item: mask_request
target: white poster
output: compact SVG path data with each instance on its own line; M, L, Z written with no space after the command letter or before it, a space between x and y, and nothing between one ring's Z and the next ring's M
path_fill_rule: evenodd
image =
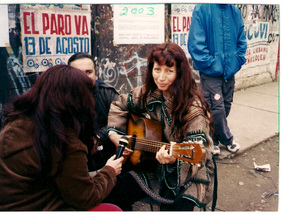
M1 32L0 43L0 47L6 47L7 44L9 44L9 34L8 17L8 5L0 5L0 12L1 16L0 27L2 34Z
M246 58L246 62L243 66L243 68L253 67L262 65L269 64L270 62L270 46L266 45L257 45L259 46L249 47L248 46L245 57Z
M21 21L23 52L23 70L26 72L37 72L44 71L50 67L59 64L66 64L70 56L78 52L82 52L91 53L90 27L91 13L89 5L82 5L78 4L74 5L54 4L46 4L36 5L30 4L32 5L21 5L20 11L21 15Z
M187 45L188 43L188 38L189 30L192 18L192 14L195 7L195 4L171 4L172 23L171 27L172 31L171 34L172 42L173 42L179 45L184 51L187 57L190 58L190 54L189 54Z
M253 67L268 64L270 63L270 46L268 45L269 27L270 22L256 22L255 24L249 23L251 24L245 24L245 32L247 40L247 49L245 57L246 58L246 62L243 66L243 70L249 67Z
M159 44L165 41L165 26L164 22L165 18L164 9L164 4L114 4L114 40L114 44Z

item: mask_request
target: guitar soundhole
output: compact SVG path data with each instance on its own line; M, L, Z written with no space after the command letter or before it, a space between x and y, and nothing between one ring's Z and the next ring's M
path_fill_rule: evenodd
M132 136L130 144L132 144L130 146L131 150L134 150L136 141L136 134L132 134L134 135Z

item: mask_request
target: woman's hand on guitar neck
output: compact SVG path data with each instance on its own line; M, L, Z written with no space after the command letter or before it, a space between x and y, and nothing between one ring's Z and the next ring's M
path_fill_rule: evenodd
M120 140L123 135L120 135L114 132L114 134L113 132L110 136L109 134L109 139L113 142L117 149L118 149L119 143ZM133 151L130 149L126 147L125 148L123 154L125 156L126 156L130 155Z
M156 154L156 158L159 163L162 164L173 164L176 160L177 159L169 155L167 148L166 150L166 145L163 145L160 149Z

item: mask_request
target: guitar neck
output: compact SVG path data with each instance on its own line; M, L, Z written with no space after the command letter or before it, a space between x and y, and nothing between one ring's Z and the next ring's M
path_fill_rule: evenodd
M135 150L145 151L154 153L158 152L160 148L164 145L167 145L166 149L167 148L171 147L169 143L164 143L162 142L149 140L141 138L136 138Z

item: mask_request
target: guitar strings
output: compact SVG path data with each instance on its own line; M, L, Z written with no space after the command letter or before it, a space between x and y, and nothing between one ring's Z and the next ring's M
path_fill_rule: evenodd
M179 144L174 144L172 147L171 155L176 158L180 160L192 163L198 163L200 162L204 152L200 149L193 145L201 145L200 143L194 142L186 142L184 143ZM166 145L166 149L170 149L171 144L157 141L149 140L144 138L140 138L136 137L135 139L136 141L135 150L144 151L154 153L158 152L160 148L164 145ZM195 150L197 149L198 151Z
M140 150L151 152L155 153L159 151L160 148L164 145L166 145L166 149L170 149L170 143L163 143L158 141L154 141L141 138L136 138L137 141L135 142L137 143L135 149ZM182 150L187 156L192 157L193 153L193 149L191 150L180 149L176 149L176 151Z
M135 142L137 143L135 148L139 150L139 149L142 150L155 153L159 151L160 148L165 144L168 149L170 148L170 144L166 143L162 143L158 141L154 141L140 138L136 138L137 141Z

